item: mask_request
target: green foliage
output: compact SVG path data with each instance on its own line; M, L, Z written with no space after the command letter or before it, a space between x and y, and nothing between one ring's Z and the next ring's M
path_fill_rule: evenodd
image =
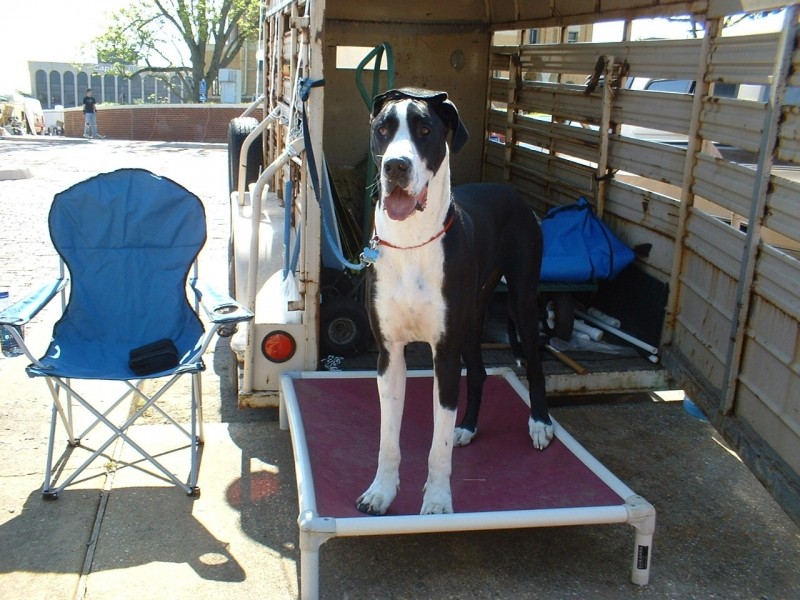
M124 65L144 65L136 73L159 75L169 84L172 75L177 74L191 94L190 100L197 101L199 96L199 82L203 79L210 82L217 78L219 69L228 66L239 52L245 40L257 40L259 24L259 0L141 0L118 12L105 32L93 40L97 53L98 61L114 65L113 74L132 74L124 69Z

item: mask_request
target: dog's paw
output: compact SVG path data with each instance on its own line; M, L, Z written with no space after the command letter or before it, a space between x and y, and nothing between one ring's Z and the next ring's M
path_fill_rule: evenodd
M453 440L454 446L465 446L469 444L476 435L476 431L471 431L467 429L460 427L456 427L454 430L454 436Z
M535 448L541 450L545 449L550 443L554 435L554 429L552 424L547 424L540 421L535 421L532 417L529 420L529 433Z
M453 514L452 497L449 485L445 484L434 485L429 482L425 485L425 491L420 515L437 514Z
M385 514L395 497L398 489L398 484L382 484L376 480L357 500L357 509L361 512L375 516Z

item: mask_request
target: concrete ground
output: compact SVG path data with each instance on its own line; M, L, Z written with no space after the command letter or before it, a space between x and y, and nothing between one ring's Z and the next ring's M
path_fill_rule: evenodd
M321 548L321 597L333 599L515 599L519 598L754 599L800 599L800 531L706 422L688 416L680 402L655 401L647 395L554 401L553 413L562 425L631 488L655 505L658 515L650 585L642 588L629 583L633 530L627 524L489 532L333 539ZM0 359L0 587L3 598L89 599L166 598L200 600L226 598L295 598L298 594L299 558L295 478L289 435L278 428L276 410L237 410L231 379L232 363L226 340L219 340L208 356L204 384L206 436L200 471L201 496L193 499L147 471L124 444L116 444L54 502L41 499L50 406L46 385L24 375L25 359ZM172 178L201 196L207 211L210 238L201 255L201 271L225 285L227 274L227 160L224 147L162 143L43 139L0 141L0 281L17 298L57 267L45 224L53 194L94 174L122 167L143 167ZM157 416L150 416L132 432L182 477L189 463L185 452L168 452L172 444L183 444ZM36 319L25 332L34 347L43 350L57 313L53 307ZM32 177L3 180L3 170L29 169ZM168 398L166 405L186 415L178 396ZM110 392L114 385L93 383L91 391ZM99 431L83 438L89 447ZM59 431L58 454L65 446Z

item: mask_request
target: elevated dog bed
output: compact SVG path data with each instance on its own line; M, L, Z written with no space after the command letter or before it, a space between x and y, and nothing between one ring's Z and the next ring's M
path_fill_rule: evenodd
M479 434L471 445L454 449L451 483L456 514L419 516L432 431L431 399L433 379L430 372L409 372L401 437L403 453L400 489L386 516L366 516L355 509L355 500L371 483L377 463L379 436L380 408L374 372L297 372L283 374L281 389L281 427L291 431L297 478L301 556L301 598L312 599L319 594L319 547L331 537L441 532L629 522L636 530L631 581L641 585L648 583L655 512L652 506L613 475L554 421L555 439L544 452L533 451L527 431L527 390L510 369L491 370L485 385ZM462 397L466 389L462 376Z

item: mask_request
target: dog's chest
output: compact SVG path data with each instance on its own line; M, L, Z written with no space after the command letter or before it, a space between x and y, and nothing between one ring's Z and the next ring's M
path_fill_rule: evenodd
M424 341L435 344L444 332L446 305L443 295L444 255L441 243L433 243L422 249L407 250L381 249L381 256L375 266L377 272L376 307L380 321L381 333L386 340L399 342Z

